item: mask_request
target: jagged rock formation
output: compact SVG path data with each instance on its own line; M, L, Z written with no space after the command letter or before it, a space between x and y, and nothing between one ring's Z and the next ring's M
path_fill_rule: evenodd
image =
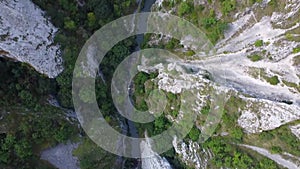
M300 124L294 126L290 126L290 128L293 134L300 139Z
M300 93L299 89L300 81L300 66L295 64L295 58L300 56L300 53L293 52L293 49L300 46L299 40L291 40L300 36L298 33L300 28L299 18L300 12L300 0L287 0L284 7L278 11L273 11L268 13L264 13L269 4L270 0L264 0L260 3L256 3L252 6L238 12L234 17L235 21L229 24L229 29L225 32L224 39L220 40L215 46L216 54L205 57L195 55L189 60L180 60L181 65L195 68L209 72L212 76L212 81L205 83L213 86L218 85L235 93L246 102L246 106L240 109L237 113L241 113L237 123L248 133L258 133L264 131L271 130L293 121L300 119ZM184 73L175 78L166 71L159 71L158 79L160 89L179 94L182 88L192 88L201 82L196 76L203 76L200 74L192 74ZM190 164L199 168L197 153L193 152L195 148L182 142L182 145L174 145L177 153L186 164ZM163 6L163 0L159 0L155 5L155 10L171 13L170 12L177 9L173 8L168 11ZM251 61L248 57L255 54L263 56L259 61ZM290 127L293 133L299 137L299 125ZM268 78L277 77L279 81L275 84L271 84ZM158 39L152 38L150 44L156 44L164 39ZM260 46L255 44L259 39L264 43ZM286 164L287 167L296 166L293 164ZM274 156L265 155L272 159ZM203 104L198 106L200 110ZM197 5L199 1L194 1ZM199 103L203 100L199 98ZM181 79L185 80L184 84ZM180 44L184 44L183 40Z
M53 44L53 39L57 30L49 21L44 15L44 12L29 0L2 0L0 3L0 57L2 56L13 59L17 61L24 62L29 64L33 67L39 72L46 75L51 78L56 77L63 69L62 64L62 60L60 57L60 50L58 45Z
M251 133L260 132L264 130L271 130L289 122L300 119L299 109L300 105L300 90L295 86L299 86L300 78L299 66L294 64L295 57L300 55L300 53L293 53L293 49L300 46L300 42L286 38L287 34L299 28L300 24L296 21L299 14L300 5L299 0L288 0L283 10L266 15L261 12L268 6L269 0L265 0L261 3L256 3L252 6L242 11L238 12L235 16L235 21L229 24L229 28L225 34L225 38L218 42L215 46L216 53L214 55L205 57L195 55L190 61L183 60L179 61L183 65L207 71L213 76L213 81L212 85L218 84L225 88L239 93L242 99L246 101L248 105L245 109L240 111L242 115L239 120L239 125L243 127L245 131ZM157 76L161 78L159 85L161 89L172 91L176 93L180 92L179 89L195 85L199 82L198 78L188 78L192 75L187 74L181 75L171 81L172 83L168 82L171 76L165 72L162 72ZM258 53L263 56L261 60L254 62L247 57ZM270 84L269 77L278 77L278 84ZM261 46L256 46L255 42L260 39L265 43ZM157 1L156 7L160 7L163 1ZM185 83L181 83L180 79L188 79ZM292 36L296 37L300 36L299 34L293 34ZM247 97L242 96L247 94ZM196 74L191 76L198 76Z
M140 143L142 144L140 145L141 151L141 156L147 158L142 158L142 169L172 169L172 168L168 161L163 157L159 156L159 154L158 154L152 150L150 142L151 141L150 139L146 137L146 140Z
M268 130L271 130L281 126L282 125L292 121L300 119L300 107L295 105L288 105L284 103L273 102L268 100L259 100L255 99L243 98L248 101L246 106L243 111L242 109L242 114L239 119L238 122L241 127L244 128L247 133L256 133Z
M49 161L50 163L59 169L79 169L78 163L78 159L72 155L72 151L78 147L78 143L72 143L68 142L67 144L60 144L52 148L47 149L43 151L41 155L41 159Z
M292 20L299 15L300 4L298 0L291 0L286 3L284 10L279 12L273 12L271 16L264 16L261 18L256 18L255 10L263 10L269 1L265 1L261 4L256 4L252 7L244 12L238 14L238 19L229 26L229 30L225 34L225 39L221 41L216 45L218 55L222 57L223 62L221 66L214 66L211 70L216 73L221 72L222 68L218 68L224 66L223 70L227 75L218 77L226 79L226 84L223 85L232 87L239 92L251 95L253 99L242 97L247 103L247 107L243 110L238 124L243 127L247 132L252 133L260 132L266 130L271 130L289 122L300 119L300 102L299 91L287 84L292 83L299 86L299 68L293 64L293 60L300 53L292 53L293 49L300 46L300 42L286 39L286 33L299 28L299 23L291 24ZM257 53L264 56L262 60L257 62L252 62L245 57ZM272 77L277 76L279 80L278 85L272 85L267 82L266 77ZM266 44L258 48L253 44L258 40L263 40ZM228 54L221 53L229 50ZM265 57L261 52L266 53Z
M180 142L178 143L176 138L175 137L173 141L173 145L174 147L176 152L183 161L189 166L193 166L197 169L207 168L208 162L212 157L213 155L210 151L201 147L198 143L190 141L188 144L184 142Z

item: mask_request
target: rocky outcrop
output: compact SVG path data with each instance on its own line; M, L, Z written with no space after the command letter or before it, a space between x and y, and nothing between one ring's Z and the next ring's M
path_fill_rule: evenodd
M295 105L290 105L283 103L274 102L266 100L261 100L245 98L243 99L247 101L247 104L238 120L238 124L248 133L256 133L264 131L276 129L278 127L289 122L300 119L300 107L299 107Z
M293 134L299 139L300 139L300 124L294 126L290 126L290 128Z
M180 158L186 165L191 166L197 169L200 169L207 168L208 163L211 158L212 158L213 154L208 150L201 147L198 143L190 141L189 143L181 142L177 142L177 140L178 139L174 138L173 143L174 148L177 154L178 154Z
M158 154L152 150L150 142L151 141L150 139L146 137L146 140L141 142L140 149L141 147L142 165L142 169L172 169L172 168L168 161L163 157L162 157Z
M2 0L0 3L0 56L9 58L13 59L17 61L24 62L29 64L33 67L39 72L46 75L51 78L56 77L63 69L59 46L54 44L53 39L57 30L49 21L45 16L44 12L29 0Z
M272 130L290 122L300 119L300 100L298 88L300 83L300 76L299 67L293 66L294 58L299 57L300 53L293 52L293 49L300 46L300 42L287 37L299 37L299 31L300 25L298 20L300 13L300 0L287 0L280 11L269 13L264 13L265 8L269 5L270 0L263 0L262 3L255 3L254 5L239 12L234 17L235 21L229 24L229 29L225 32L224 39L220 40L215 46L216 53L205 58L197 58L197 54L189 60L180 60L179 64L189 68L195 68L209 72L212 78L206 83L214 86L220 86L235 93L246 102L245 107L239 109L236 113L241 115L238 119L238 125L242 127L246 133L258 133L263 131ZM158 85L160 89L174 93L180 93L182 89L202 88L200 79L201 73L190 74L184 73L179 76L174 77L166 70L160 69L158 77ZM174 147L180 159L186 164L196 168L205 168L205 160L200 159L212 157L208 152L203 152L203 150L193 143L183 143L174 143ZM273 155L265 150L254 148L260 153L272 159L278 163L289 168L300 167L283 159L278 155ZM164 12L168 12L163 6L163 1L157 1L156 5L156 9ZM299 138L299 125L290 127L292 132ZM256 61L251 61L248 57L255 54L260 55L262 60ZM169 38L161 39L153 37L149 44L156 44ZM278 84L272 84L266 79L274 76L278 77ZM264 45L254 45L257 40L262 40ZM206 91L198 94L204 96L210 93ZM200 110L203 104L198 106Z
M77 148L79 144L77 143L73 143L69 142L66 144L60 144L52 148L47 149L43 151L41 155L41 159L49 161L51 164L59 169L79 169L78 163L78 159L72 155L72 151Z

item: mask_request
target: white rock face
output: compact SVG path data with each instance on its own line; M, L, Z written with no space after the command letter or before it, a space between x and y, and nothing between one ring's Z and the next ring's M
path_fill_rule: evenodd
M271 130L281 126L282 125L295 120L300 119L300 108L297 106L293 105L289 105L282 103L278 103L266 100L246 99L247 103L245 110L242 111L242 115L239 117L238 122L241 127L248 133L256 133L268 130Z
M53 44L53 39L57 30L44 16L44 12L29 0L2 0L0 3L0 57L4 56L18 61L27 63L34 67L37 71L48 76L48 77L53 78L57 76L63 69L59 46Z
M264 16L260 21L255 16L260 14L254 12L256 8L262 8L270 1L265 1L260 4L256 4L242 12L237 14L237 20L229 24L229 29L225 33L225 38L219 42L216 46L219 53L221 53L225 51L234 52L240 51L247 48L247 55L249 55L256 52L265 50L265 52L270 54L274 61L278 61L289 56L294 48L298 46L300 42L288 41L286 40L284 35L289 31L295 29L299 27L299 22L295 24L289 24L287 23L296 18L300 8L300 0L287 0L284 10L277 12L273 12L271 16ZM262 40L270 44L263 46L265 47L258 48L253 45L256 40ZM277 28L272 27L276 24Z
M174 93L175 94L180 93L184 90L190 90L195 89L200 90L205 88L208 84L209 80L202 78L203 74L189 74L185 73L185 72L181 66L177 65L175 65L169 64L167 70L160 70L160 72L157 78L158 80L158 84L159 88L168 92ZM174 74L169 73L171 72L174 71L179 72Z
M66 144L60 144L52 148L47 149L43 151L41 155L41 159L49 161L51 164L59 169L79 169L78 163L79 163L78 159L72 155L72 151L77 148L79 144L77 143L73 143L69 142Z
M294 126L290 126L290 128L293 134L300 139L300 124Z
M158 154L152 150L150 142L151 140L148 138L145 139L147 140L143 142L142 141L140 146L141 148L141 156L147 158L142 158L142 169L172 169L172 168L168 161L163 157L159 156L159 154ZM150 156L152 157L149 157Z
M203 61L199 61L199 65L203 65L203 69L207 70L213 75L214 79L222 85L252 96L249 96L254 98L243 98L247 103L247 107L243 110L241 110L242 114L238 121L240 126L242 126L246 132L251 133L260 132L266 130L271 130L289 122L300 119L300 95L298 91L285 84L284 81L288 81L298 85L300 81L299 77L300 73L297 67L293 63L293 58L300 55L300 53L294 54L292 52L293 48L300 46L299 42L287 40L285 35L289 30L299 29L299 23L293 24L288 24L287 19L292 20L296 13L299 13L300 5L299 0L289 0L284 11L274 13L270 16L265 16L257 20L253 9L263 7L255 5L237 16L237 20L230 25L230 29L225 34L225 38L216 45L217 55ZM263 70L267 77L277 76L280 82L276 85L271 85L260 75L257 77L253 77L250 70L254 68L257 70ZM264 51L273 58L269 59L265 55L263 60L256 62L251 61L246 56ZM261 47L254 47L255 40L262 40L266 43ZM286 101L292 104L280 103ZM299 36L297 33L292 36ZM277 24L277 28L272 27ZM227 51L227 53L222 52Z
M300 0L287 0L285 9L279 12L274 12L268 16L259 17L262 13L256 13L258 8L264 9L270 1L264 0L261 4L257 3L243 11L242 11L235 16L236 21L229 25L229 29L225 34L225 38L217 43L215 47L216 53L205 58L199 57L198 61L196 57L188 61L184 60L179 61L180 65L184 65L189 68L196 68L209 72L214 82L209 81L204 83L200 78L201 74L182 73L175 77L166 69L161 69L157 78L159 88L174 93L180 93L185 89L205 89L205 85L210 84L214 89L217 86L239 93L241 98L246 102L246 107L241 108L237 113L241 113L237 123L248 133L257 133L268 130L272 130L290 122L300 119L300 92L294 87L288 85L286 81L296 85L300 84L300 74L299 67L295 66L293 59L300 55L300 53L293 54L293 49L300 46L300 42L293 41L287 38L287 34L300 27L299 21L294 19L300 14ZM178 155L185 163L197 168L205 168L199 160L199 152L194 151L197 147L183 143L176 143L174 146ZM247 56L257 54L262 55L262 60L255 62L251 61ZM276 75L279 81L277 85L270 84L267 79ZM291 129L295 135L299 136L299 126L292 126ZM255 46L256 40L263 40L264 44L260 47ZM209 90L203 92L196 93L195 96L208 94ZM258 70L258 75L254 76L252 70ZM296 165L286 163L285 165L291 168ZM294 34L292 36L299 38L300 34ZM196 105L200 110L203 104ZM180 42L185 43L184 39ZM242 96L244 93L247 97ZM165 11L164 9L158 10Z
M190 141L188 144L181 142L178 143L176 138L174 138L173 143L173 145L177 154L179 155L181 159L186 165L191 166L197 169L200 169L207 168L208 161L213 157L212 153L208 150L201 148L198 143Z

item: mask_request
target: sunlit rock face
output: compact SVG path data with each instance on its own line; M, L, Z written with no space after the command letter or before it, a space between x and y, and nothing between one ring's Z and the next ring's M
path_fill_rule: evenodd
M273 102L268 100L259 100L255 99L243 98L247 103L246 107L242 110L241 111L241 115L238 120L238 124L243 128L245 132L250 133L258 133L263 131L272 130L290 122L300 119L300 107L299 107L295 105L288 105L284 103ZM297 131L297 127L293 125L292 131L298 132Z
M146 158L142 158L142 169L172 169L172 168L168 161L163 157L162 157L158 154L152 150L150 142L152 141L148 138L145 141L141 142L140 147L142 151L141 156Z
M191 68L196 68L209 73L211 77L207 82L203 83L199 80L201 75L196 73L193 74L183 73L175 77L165 69L159 69L157 78L159 88L172 93L180 93L183 88L191 89L198 86L208 84L214 87L218 86L228 90L225 95L235 95L243 101L246 105L238 105L239 109L234 113L239 114L237 123L243 130L247 134L259 133L263 131L274 130L281 126L300 119L300 70L299 60L300 53L293 50L300 47L299 33L300 25L299 21L300 11L300 0L295 0L277 1L276 8L272 6L271 0L264 0L248 7L236 10L232 18L234 21L228 24L228 29L225 31L224 38L218 41L214 47L215 53L211 54L206 57L202 57L197 53L191 57L184 56L184 59L178 61L179 64ZM181 161L194 168L205 168L205 159L212 156L207 152L202 152L202 148L194 144L181 142L175 143L173 145ZM178 7L170 7L163 4L168 0L158 0L152 10L175 14ZM164 37L151 37L149 44L154 46L160 43L167 41L171 38L167 35ZM299 138L299 124L295 124L294 126L290 126L291 131ZM198 94L201 96L209 95L210 89ZM202 1L195 0L194 5L202 4ZM186 48L184 39L189 39L189 36L180 41ZM257 60L250 58L256 55L260 57ZM201 110L203 104L200 103L197 110ZM180 47L173 51L182 51ZM215 12L219 19L217 8ZM206 98L196 101L208 100ZM257 42L263 43L257 46Z
M201 147L198 143L190 141L189 143L182 142L178 142L176 138L176 136L173 141L173 145L176 152L182 160L187 166L191 166L197 169L201 169L209 167L208 166L208 162L213 156L213 154L208 150Z
M2 0L0 3L0 56L27 63L33 67L39 72L46 75L51 78L56 77L63 69L62 64L62 60L60 56L60 51L59 46L53 43L53 39L57 30L49 21L45 16L44 12L29 0Z
M299 139L300 139L300 124L294 126L290 126L290 128L293 134Z
M54 166L59 169L79 169L78 163L79 163L78 159L72 155L72 151L78 147L78 143L73 143L69 142L66 144L60 144L54 147L44 150L41 154L41 159L45 160L52 164Z
M182 60L181 63L192 67L197 67L210 73L214 82L220 86L238 92L242 99L247 103L247 107L239 112L241 115L238 122L245 132L250 133L255 133L268 130L272 130L282 125L296 120L300 118L299 110L300 106L300 92L298 88L300 81L299 65L295 64L295 60L300 54L292 51L300 45L299 40L295 40L300 36L298 32L300 25L298 20L300 13L300 0L289 0L282 4L280 10L268 13L264 12L269 5L270 0L265 0L260 3L256 3L248 8L237 11L233 22L229 24L224 36L214 47L216 53L205 58L197 57L197 53L190 61ZM161 83L160 88L170 88L173 86L169 83ZM253 62L250 58L254 55L262 56L259 60ZM177 83L176 90L185 85L184 83ZM276 83L272 85L270 78L276 79ZM257 41L263 41L262 45L255 45ZM160 72L158 77L162 77L164 72ZM194 80L191 84L195 84L199 81ZM158 6L156 10L162 11ZM168 74L163 77L168 77Z
M300 55L300 53L292 53L293 49L300 46L300 41L289 40L288 35L295 37L300 36L297 34L289 34L289 32L299 29L299 22L294 21L299 14L300 7L299 0L288 0L281 11L273 12L269 15L261 16L255 10L263 10L265 5L270 1L263 1L263 3L254 5L245 11L237 14L237 20L229 25L229 28L225 34L225 38L216 45L217 49L224 61L220 67L227 66L221 69L227 73L223 78L226 78L227 86L231 86L241 93L249 94L253 98L246 97L242 97L247 103L246 109L240 111L242 114L238 121L239 125L248 133L256 133L275 129L280 126L299 119L300 117L300 108L299 91L287 83L292 83L299 86L299 76L300 72L294 62L295 57ZM251 61L246 57L253 54L257 54L262 56L262 60L255 62ZM272 85L268 83L265 77L273 77L277 76L279 80L278 84ZM263 40L264 44L260 48L253 44L258 40ZM220 73L218 66L213 66L216 75ZM229 51L228 54L220 54L224 51Z

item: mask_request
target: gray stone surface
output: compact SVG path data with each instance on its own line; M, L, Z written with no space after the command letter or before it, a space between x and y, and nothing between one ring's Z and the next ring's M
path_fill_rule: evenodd
M47 161L59 169L80 169L78 165L78 160L77 158L73 156L72 151L76 148L78 147L78 143L72 143L68 142L67 144L60 144L52 148L47 149L43 151L40 158Z
M6 57L22 62L28 63L33 67L39 72L48 76L52 78L57 76L63 69L59 46L53 44L53 39L58 29L54 27L44 15L44 12L29 0L0 0L0 57Z

